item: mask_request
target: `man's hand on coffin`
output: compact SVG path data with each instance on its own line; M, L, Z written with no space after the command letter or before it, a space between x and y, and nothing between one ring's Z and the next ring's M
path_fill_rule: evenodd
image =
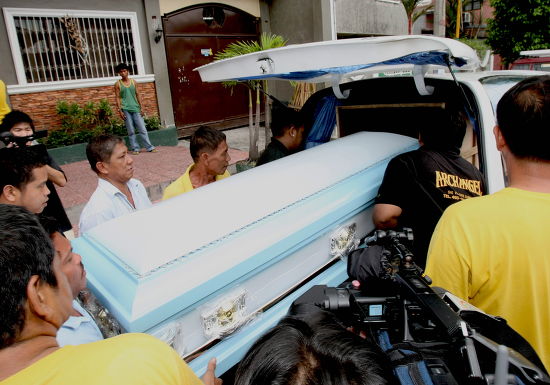
M216 358L212 358L209 362L208 365L206 373L205 373L201 379L205 385L221 385L223 381L215 376L216 360Z

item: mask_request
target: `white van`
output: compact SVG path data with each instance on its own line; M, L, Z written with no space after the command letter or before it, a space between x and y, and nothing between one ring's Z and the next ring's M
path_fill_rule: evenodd
M197 69L204 81L211 81L277 78L328 82L330 86L312 96L309 105L314 105L325 97L335 95L338 139L231 177L160 203L151 208L109 221L87 232L73 242L74 251L82 255L88 274L88 285L128 332L145 332L157 336L172 345L199 375L203 375L209 358L218 357L217 375L237 364L252 343L286 314L289 304L314 285L336 286L347 278L345 262L342 257L355 240L372 231L372 207L387 164L397 154L417 148L417 125L430 116L426 111L450 92L463 93L470 107L471 129L464 146L465 156L481 168L488 181L489 193L505 187L505 175L492 133L495 122L494 109L499 98L513 84L534 73L526 71L472 72L478 65L477 55L468 47L453 40L422 36L355 39L290 46L256 53L213 63ZM385 76L393 64L410 76ZM469 72L446 73L432 73L449 67L456 71L466 68Z

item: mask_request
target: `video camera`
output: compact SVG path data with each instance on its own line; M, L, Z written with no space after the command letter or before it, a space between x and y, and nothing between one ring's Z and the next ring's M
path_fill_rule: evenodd
M371 337L391 358L397 349L401 352L413 352L434 384L493 384L497 385L520 384L550 384L550 380L539 358L529 344L502 319L490 316L442 289L430 287L431 281L414 262L412 254L403 243L412 239L412 230L405 228L403 232L376 230L373 235L364 239L357 248L348 254L348 275L355 281L345 283L339 287L316 286L296 300L293 304L312 303L332 312L346 325ZM411 358L401 357L395 361L411 363ZM413 383L431 383L421 381Z
M32 135L27 136L23 137L14 136L11 132L7 131L0 133L0 140L7 146L13 144L17 147L22 147L26 146L26 143L41 138L46 137L48 133L47 130L40 130L42 131L37 131Z

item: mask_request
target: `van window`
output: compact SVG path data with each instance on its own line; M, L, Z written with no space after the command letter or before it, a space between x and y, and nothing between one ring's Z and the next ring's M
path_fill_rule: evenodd
M496 113L496 109L498 102L504 94L512 87L519 82L528 76L493 76L479 80L485 89L490 99L493 109L493 113Z

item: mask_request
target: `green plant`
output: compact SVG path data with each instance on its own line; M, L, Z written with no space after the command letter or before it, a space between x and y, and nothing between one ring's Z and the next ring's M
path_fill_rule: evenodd
M432 5L424 6L418 5L422 0L401 0L402 3L405 9L408 21L408 35L412 34L412 27L414 23L419 17L428 13L431 10L435 7Z
M493 19L488 21L487 42L490 45L494 52L500 55L506 67L510 66L514 61L520 57L520 52L524 50L532 50L548 48L550 41L550 30L548 24L550 17L550 2L547 0L532 0L528 1L506 0L491 0L491 4L494 8Z
M231 88L239 84L245 84L249 89L249 158L254 161L259 158L259 151L258 147L261 107L260 88L263 88L266 94L265 99L265 121L266 143L268 142L270 117L270 100L267 96L267 81L254 80L244 82L228 81L223 83L224 86ZM217 52L214 59L218 60L226 59L250 53L284 46L287 42L283 37L273 34L262 33L259 41L241 41L229 44L223 51ZM253 98L252 91L256 91L256 105L255 122L254 119Z
M109 126L105 128L105 132L108 133L119 136L123 136L127 135L127 130L124 122L120 119L115 119L117 120L113 120Z
M49 148L52 148L87 142L94 136L99 134L106 133L122 136L128 135L124 122L113 114L113 111L109 103L105 98L96 103L92 102L88 102L81 106L77 102L70 103L64 100L58 101L56 108L56 112L60 119L61 123L60 127L49 131L48 137L41 141ZM160 129L160 119L156 116L145 118L146 127L150 130Z
M158 116L152 116L148 117L144 117L144 121L147 129L148 131L152 131L160 129L161 124L160 119Z
M486 51L490 49L491 48L487 45L485 40L477 39L460 38L458 40L469 46L476 51L478 57L482 60L486 53Z

